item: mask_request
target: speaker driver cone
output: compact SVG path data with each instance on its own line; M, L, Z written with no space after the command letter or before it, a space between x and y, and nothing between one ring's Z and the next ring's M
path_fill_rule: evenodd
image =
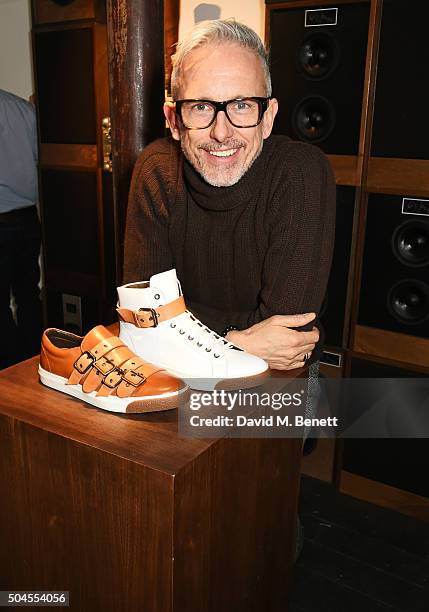
M422 266L429 264L429 224L422 221L406 221L395 230L392 239L392 246L395 256L404 264L415 267Z
M399 321L406 324L412 325L421 323L429 317L429 286L421 281L415 280L405 280L397 283L390 289L388 296L388 308L391 314Z
M295 132L300 139L306 142L313 143L320 142L326 139L332 131L335 125L335 112L331 103L326 99L320 96L305 97L294 109L292 120L292 126Z
M310 34L310 36L306 37L298 51L297 61L299 70L305 76L311 79L322 79L331 74L338 64L339 58L339 47L337 41L331 36L325 33Z

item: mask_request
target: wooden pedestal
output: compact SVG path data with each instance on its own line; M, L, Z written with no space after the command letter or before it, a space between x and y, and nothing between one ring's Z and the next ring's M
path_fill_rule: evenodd
M298 439L190 439L177 434L177 411L132 416L118 415L104 412L38 384L37 361L36 357L0 373L0 491L0 590L70 590L70 610L85 612L257 612L286 611L295 540L295 527L302 441Z

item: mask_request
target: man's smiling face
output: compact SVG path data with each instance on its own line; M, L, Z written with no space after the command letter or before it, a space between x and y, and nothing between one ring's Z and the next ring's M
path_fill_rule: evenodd
M231 186L238 182L261 152L264 139L270 135L277 110L277 101L272 99L259 126L251 128L236 128L228 120L224 112L219 112L213 124L206 129L194 130L184 128L171 106L165 106L164 111L174 139L181 141L181 147L187 159L209 184L216 186ZM258 96L266 97L266 88L262 61L255 53L234 43L211 43L195 49L186 56L181 69L178 99L201 99L219 101Z

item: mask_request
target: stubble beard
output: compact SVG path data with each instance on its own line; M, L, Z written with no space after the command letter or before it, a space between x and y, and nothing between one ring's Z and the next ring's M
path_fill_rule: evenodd
M263 145L263 140L262 138L258 148L253 157L249 160L244 160L238 167L233 164L229 169L228 167L216 169L210 168L208 164L199 156L195 155L188 146L186 142L186 138L182 136L180 140L182 151L188 161L209 185L216 187L227 187L235 185L251 167L262 151ZM197 148L208 151L215 151L220 149L237 148L247 147L246 143L238 140L232 140L216 147L211 144L201 145Z

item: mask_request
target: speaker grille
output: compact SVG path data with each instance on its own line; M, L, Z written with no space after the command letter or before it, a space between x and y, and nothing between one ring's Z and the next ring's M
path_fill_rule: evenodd
M376 328L429 338L429 217L402 214L402 196L379 194L369 194L366 233L363 261L360 302L358 320L359 324Z
M270 9L270 47L273 94L279 101L279 110L274 126L274 133L286 134L296 139L318 144L327 154L354 155L358 153L369 17L369 3L342 4L338 9L338 20L336 25L319 25L315 27L305 27L305 12L312 9L311 5L300 8L284 6Z
M395 0L384 0L383 9L377 77L373 129L372 156L424 159L429 159L429 123L426 119L428 99L425 71L429 63L429 47L427 43L427 34L429 18L429 3L418 0L409 0L402 2Z

